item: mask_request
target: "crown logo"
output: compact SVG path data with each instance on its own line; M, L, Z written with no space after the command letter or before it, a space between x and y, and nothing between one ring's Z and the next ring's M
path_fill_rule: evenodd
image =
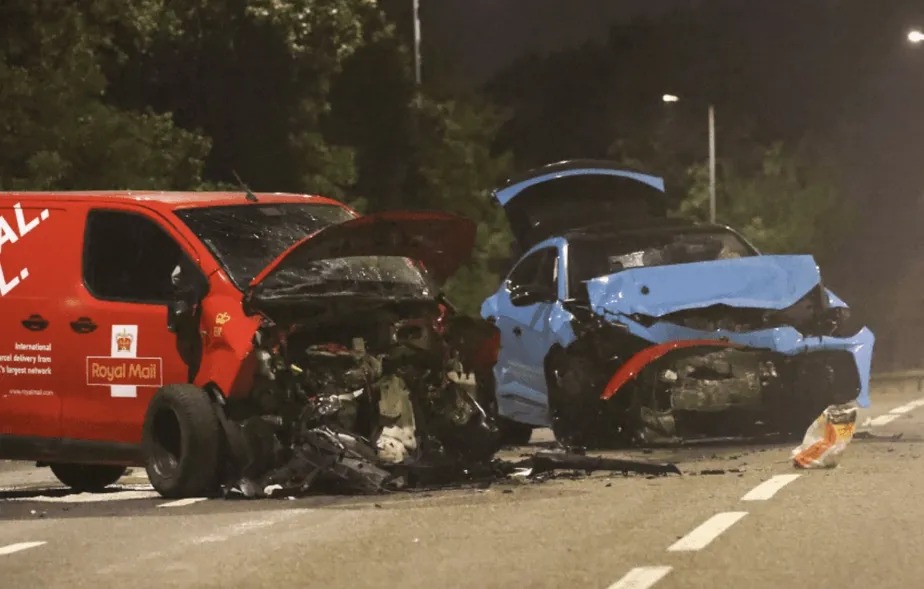
M229 322L231 318L230 314L226 312L223 312L216 315L215 320L215 324L220 326L225 324Z
M117 350L121 352L126 352L131 350L131 346L133 339L132 335L125 330L116 335L116 342Z

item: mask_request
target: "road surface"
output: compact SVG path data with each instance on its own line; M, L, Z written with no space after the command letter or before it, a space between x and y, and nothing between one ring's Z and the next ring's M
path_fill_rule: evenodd
M446 587L733 588L823 587L854 588L916 588L924 574L924 542L917 533L924 525L924 509L917 492L924 484L924 401L917 402L924 393L892 393L876 396L868 430L877 438L853 440L836 470L796 471L788 461L792 444L660 449L644 457L676 461L685 475L659 478L605 474L577 480L560 479L537 484L499 484L488 488L405 494L369 498L329 497L255 501L199 500L171 502L155 496L141 472L130 473L113 493L75 496L55 487L49 471L20 463L0 463L0 588L194 587L199 588L316 587L354 589L369 587L433 588Z

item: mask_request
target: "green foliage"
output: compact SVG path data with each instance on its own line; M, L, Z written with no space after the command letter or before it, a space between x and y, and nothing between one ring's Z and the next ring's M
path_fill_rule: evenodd
M0 125L0 187L7 189L139 188L190 188L199 184L203 158L209 149L209 141L195 133L176 128L170 114L158 114L148 109L135 111L116 108L106 101L107 81L102 69L102 55L111 45L114 32L92 16L106 3L85 3L79 9L68 2L5 1L0 11Z
M730 225L741 231L760 249L769 253L812 253L823 257L834 252L855 222L855 209L844 198L835 169L830 163L804 149L789 152L780 142L757 153L753 162L726 159L718 162L716 203L717 221ZM701 220L708 219L709 199L709 177L707 164L700 164L690 168L690 187L688 195L678 207L677 214Z
M441 102L422 100L418 107L420 143L417 163L419 172L418 199L429 202L429 207L450 211L469 217L479 223L475 249L471 263L448 282L446 288L449 299L464 312L477 313L484 298L497 288L500 280L499 269L509 256L512 238L502 209L491 202L491 191L509 174L511 157L491 155L490 147L500 121L498 114L487 106L455 101Z

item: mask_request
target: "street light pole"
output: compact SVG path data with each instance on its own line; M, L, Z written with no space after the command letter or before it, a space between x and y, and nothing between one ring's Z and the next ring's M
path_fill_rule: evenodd
M709 162L710 184L710 223L716 223L716 172L715 149L715 111L714 106L710 104L708 110L709 146Z
M715 110L714 105L709 104L708 111L709 168L709 218L711 223L716 223L716 162L715 139ZM663 94L662 101L666 103L671 103L678 102L680 98L676 95L670 94Z
M420 49L421 43L421 25L419 15L419 0L413 0L414 37L414 54L415 76L416 85L421 86L421 53Z

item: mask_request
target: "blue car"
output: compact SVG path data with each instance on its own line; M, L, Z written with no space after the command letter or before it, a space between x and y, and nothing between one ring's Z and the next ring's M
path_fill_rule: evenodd
M499 330L500 349L493 373L495 397L492 405L509 443L525 443L534 427L551 427L561 443L593 446L615 442L644 443L675 442L691 438L803 431L828 405L856 401L861 408L869 406L869 378L874 335L867 327L853 326L846 304L824 286L818 266L811 255L763 255L740 234L727 226L679 221L668 218L663 179L595 161L567 161L534 170L495 191L495 199L505 210L521 254L497 291L483 302L481 314Z

